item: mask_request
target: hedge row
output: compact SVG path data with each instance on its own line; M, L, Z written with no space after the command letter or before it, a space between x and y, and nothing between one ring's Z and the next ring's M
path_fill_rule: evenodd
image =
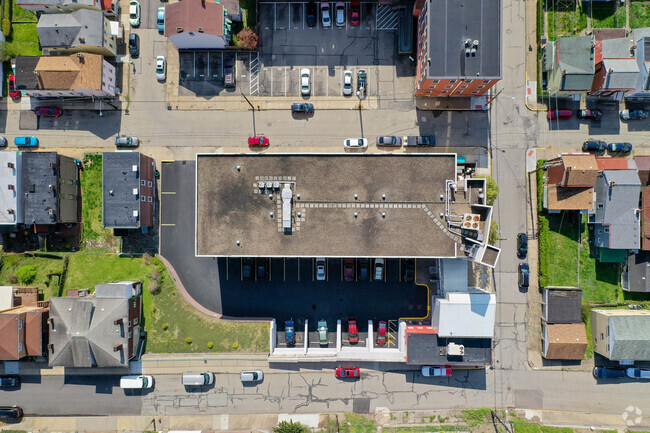
M544 175L544 171L542 168L546 162L546 160L537 160L537 167L538 168L537 175L537 209L539 215L543 210L543 195Z
M551 249L550 244L549 225L549 221L547 217L540 214L539 217L539 234L538 238L539 262L539 287L543 288L548 286L550 273L550 253Z
M67 273L68 266L69 256L67 255L63 257L63 264L61 274L59 278L58 296L60 297L63 296L63 292Z
M2 22L2 32L7 39L10 35L11 31L12 9L13 0L5 0L4 5L4 12Z

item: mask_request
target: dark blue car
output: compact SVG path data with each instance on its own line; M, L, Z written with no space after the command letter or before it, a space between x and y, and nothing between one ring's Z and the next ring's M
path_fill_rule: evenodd
M295 341L294 322L291 320L287 321L285 321L285 334L286 344L289 345L295 345Z
M603 367L594 367L593 372L593 376L596 378L622 378L626 376L626 372L622 369L614 369Z

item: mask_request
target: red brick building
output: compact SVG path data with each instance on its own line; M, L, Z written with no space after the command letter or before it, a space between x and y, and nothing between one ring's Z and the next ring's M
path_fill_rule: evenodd
M418 19L416 89L416 97L474 97L483 95L501 79L501 0L417 0L413 10Z

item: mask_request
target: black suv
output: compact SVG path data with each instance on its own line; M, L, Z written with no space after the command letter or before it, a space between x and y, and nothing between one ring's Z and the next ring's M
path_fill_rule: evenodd
M529 286L529 265L524 262L520 262L518 268L518 283L520 288L528 288Z
M517 236L517 255L519 259L523 259L526 258L528 247L528 239L526 234L524 233L519 233Z
M17 419L22 418L23 414L23 412L21 408L16 406L3 406L1 407L0 408L0 419Z
M582 150L585 151L605 151L607 148L607 144L605 141L597 140L588 140L583 143Z
M131 57L135 58L139 57L139 37L136 33L131 33L129 37L128 48L129 46L129 52L131 56Z

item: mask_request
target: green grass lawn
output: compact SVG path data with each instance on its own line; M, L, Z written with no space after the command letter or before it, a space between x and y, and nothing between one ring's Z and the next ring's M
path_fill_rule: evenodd
M36 23L14 24L12 26L12 33L5 46L6 56L9 58L20 56L41 55L42 53L36 28Z
M242 352L246 353L259 352L269 352L269 328L266 322L253 323L233 322L209 318L200 314L186 304L174 288L173 282L164 269L162 273L162 288L160 293L153 296L149 290L144 290L144 321L147 331L146 351L157 353L171 353ZM208 342L213 342L213 348L208 348ZM187 337L191 338L191 344L186 342Z
M621 28L625 27L626 17L625 7L617 7L617 2L591 2L591 12L588 7L582 10L586 17L590 13L591 13L592 23L592 28Z
M35 266L36 270L36 275L33 281L25 284L31 286L37 286L43 290L44 299L48 299L53 296L58 296L59 275L47 276L51 273L61 273L64 261L50 258L33 257L23 254L4 254L1 258L2 267L0 271L0 285L17 285L22 283L14 279L19 269L24 266Z
M16 0L12 0L12 22L17 22L21 23L26 22L31 22L35 23L38 21L34 13L23 8L17 5Z
M633 29L637 28L650 27L650 2L632 2L630 5L630 27Z
M148 273L150 266L146 265L142 257L123 257L98 250L88 248L70 255L65 285L66 292L69 289L82 289L87 288L94 289L95 285L104 283L133 280L134 281L144 281Z
M561 36L575 36L587 27L587 18L581 5L578 5L576 9L560 10L549 5L548 10L548 32L549 40L555 40Z
M541 433L541 427L539 424L524 422L513 422L514 432L515 433Z
M102 247L107 246L106 243L112 244L117 241L113 236L111 230L103 227L102 216L102 154L97 153L95 154L85 154L83 161L84 170L81 174L82 204L82 212L83 228L82 243L87 246L97 246Z

